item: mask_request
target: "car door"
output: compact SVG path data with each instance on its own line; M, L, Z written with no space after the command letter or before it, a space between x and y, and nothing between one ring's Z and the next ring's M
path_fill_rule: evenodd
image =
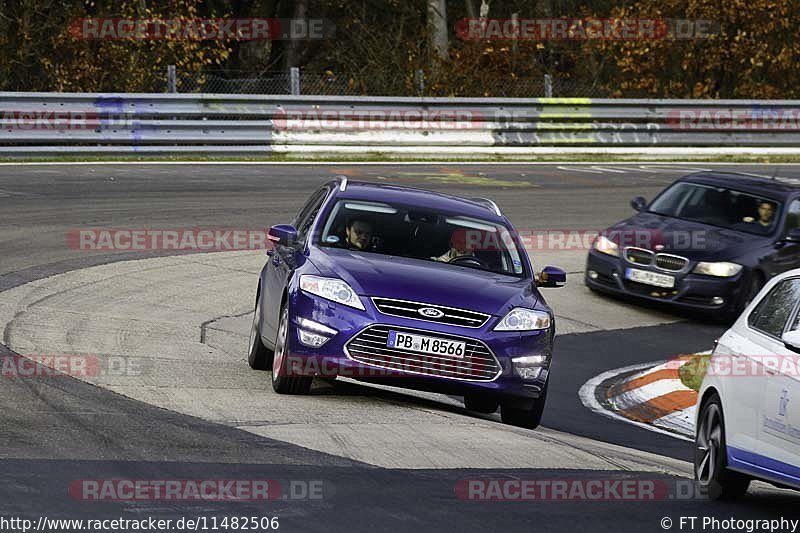
M800 268L800 243L786 242L784 238L790 230L800 227L800 199L796 198L789 202L783 222L782 228L774 245L775 249L765 260L765 270L773 276L794 268Z
M269 258L265 276L266 288L265 297L262 301L266 336L270 343L274 343L279 317L282 294L297 264L298 254L302 254L303 249L314 221L330 190L328 185L317 190L309 199L292 223L298 232L298 243L303 243L303 247L296 247L276 245L272 250L268 251Z
M772 289L761 299L747 316L741 318L720 339L714 351L709 373L719 377L725 419L727 444L730 452L736 457L745 460L745 456L756 453L759 446L759 423L765 385L764 380L758 377L761 367L765 339L761 330L764 326L759 319L772 311L770 307Z
M766 386L762 405L760 466L784 476L793 476L796 484L800 482L800 355L781 341L773 339L773 350L765 362L766 369ZM800 305L800 278L792 278L794 301L786 304L794 303L794 310L783 331L800 331L800 315L797 310Z

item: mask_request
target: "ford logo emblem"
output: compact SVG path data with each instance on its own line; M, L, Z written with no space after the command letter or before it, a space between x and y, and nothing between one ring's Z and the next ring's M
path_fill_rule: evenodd
M445 314L438 309L430 307L419 308L418 313L421 315L428 318L441 318Z
M662 244L658 244L653 248L657 251L660 251L665 249L665 246Z

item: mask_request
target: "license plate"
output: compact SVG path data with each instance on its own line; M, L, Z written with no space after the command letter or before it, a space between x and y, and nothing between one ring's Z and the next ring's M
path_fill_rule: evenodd
M444 356L458 358L464 358L465 353L466 343L452 340L407 333L390 330L387 342L387 347L402 350L417 352L433 355Z
M667 275L649 271L631 268L626 268L626 278L636 282L666 288L673 288L675 285L675 277Z

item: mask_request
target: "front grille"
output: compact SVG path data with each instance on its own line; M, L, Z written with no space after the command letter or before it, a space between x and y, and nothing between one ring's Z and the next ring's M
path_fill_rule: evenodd
M372 325L360 332L345 344L345 353L355 361L377 367L406 373L474 381L492 381L500 375L502 368L492 352L484 343L475 339L415 329L383 325ZM387 343L390 329L396 331L466 342L464 358L433 355L387 347Z
M653 252L644 249L628 247L624 251L626 260L631 263L641 265L651 265L653 257Z
M655 265L657 268L668 271L677 272L683 270L689 261L687 258L670 254L660 253L656 254L652 251L640 248L628 247L624 251L624 257L630 263L638 265L647 266Z
M655 263L658 268L671 271L682 271L688 262L687 258L666 254L657 254L655 258Z
M421 320L457 326L473 328L479 328L485 324L491 315L462 309L447 307L439 305L394 299L374 297L372 300L378 310L383 314L411 319ZM427 316L420 313L420 309L431 309L437 312L433 315L440 314L442 316Z

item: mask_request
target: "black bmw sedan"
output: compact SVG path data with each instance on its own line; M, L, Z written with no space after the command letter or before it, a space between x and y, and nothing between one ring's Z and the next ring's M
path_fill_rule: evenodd
M770 277L790 269L800 267L800 180L780 178L771 179L731 173L703 172L681 178L663 191L650 203L640 196L630 201L637 214L608 228L595 240L587 260L585 284L594 291L624 295L700 311L715 317L733 317L739 314Z

